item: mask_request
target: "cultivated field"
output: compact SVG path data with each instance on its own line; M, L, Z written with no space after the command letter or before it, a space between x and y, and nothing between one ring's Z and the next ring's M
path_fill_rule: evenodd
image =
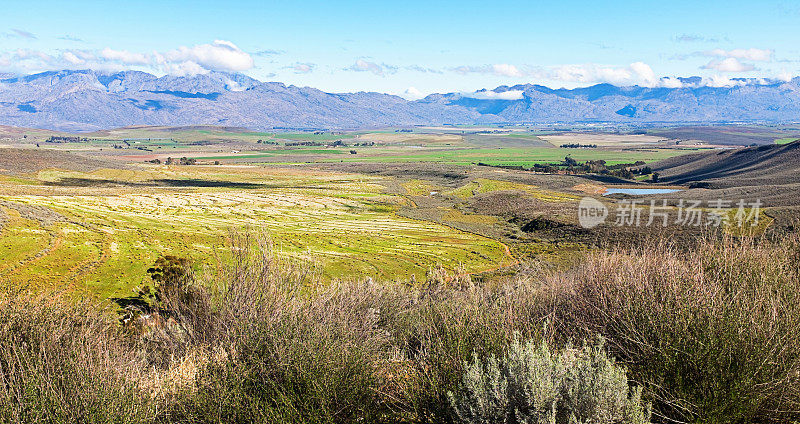
M423 278L428 270L439 265L472 273L507 265L513 261L502 243L435 223L400 217L395 212L409 200L394 194L387 194L377 178L324 172L303 172L241 167L202 167L162 168L141 166L134 170L103 170L87 173L41 170L21 191L15 182L5 183L7 195L1 196L0 208L6 217L0 240L0 250L7 253L1 267L4 286L23 288L63 287L108 295L122 295L141 282L147 267L161 254L179 254L213 267L216 253L229 229L248 229L269 234L277 252L318 262L319 270L326 278L368 277L383 280Z
M600 241L626 240L635 232L610 228L587 232L577 226L577 204L584 195L600 196L609 185L642 183L598 176L548 175L483 166L559 165L568 156L579 162L603 160L609 165L641 161L649 163L703 150L679 148L657 137L635 134L566 133L561 135L525 130L470 129L343 132L256 133L234 128L193 127L189 128L145 127L81 134L77 141L68 138L45 141L51 137L72 137L64 134L3 128L13 148L0 150L0 253L0 285L20 289L52 288L96 294L103 297L124 295L147 279L145 271L158 256L170 254L190 258L198 267L216 268L226 236L231 229L269 234L276 252L315 263L316 271L327 280L369 277L381 281L421 279L435 267L490 277L532 258L560 264ZM181 157L194 158L195 165L165 164ZM560 144L598 145L592 148L560 148ZM707 199L716 194L686 192Z
M567 421L637 424L674 422L751 424L796 422L800 417L798 261L797 143L703 150L651 135L469 127L348 132L255 133L233 128L126 128L80 136L2 128L9 148L0 148L0 399L0 422L59 422L214 423L224 422L429 423L511 422L522 413L539 418L546 408ZM579 206L589 195L610 213L606 222L590 229L580 225ZM666 194L611 194L608 189L676 189ZM728 220L718 228L694 223L713 212ZM635 217L646 223L654 205L661 205L656 225L624 225ZM763 207L736 208L735 199L763 200ZM522 392L551 396L545 409ZM728 206L711 209L713 199L730 199ZM688 210L681 199L704 201ZM485 419L467 417L479 408ZM579 393L579 403L561 394Z

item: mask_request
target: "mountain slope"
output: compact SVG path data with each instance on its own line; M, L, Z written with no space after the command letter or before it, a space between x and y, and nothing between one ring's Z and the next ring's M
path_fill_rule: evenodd
M430 96L422 100L445 105L457 105L472 110L495 115L498 122L589 122L593 121L612 122L712 122L735 121L766 121L783 122L800 120L800 77L788 82L775 82L764 84L743 81L744 85L732 87L714 87L698 86L696 80L687 79L692 84L679 88L618 87L608 84L601 84L589 87L572 89L552 89L537 85L501 86L489 92L499 96L505 93L518 93L518 100L473 99L457 93Z
M91 130L136 125L210 125L233 126L264 130L276 128L349 128L436 124L499 123L608 122L636 123L657 122L704 122L749 121L800 122L800 77L788 82L752 83L727 88L701 87L697 79L683 79L687 86L680 88L619 87L607 84L569 90L532 85L503 86L466 95L458 93L435 94L417 101L409 101L396 96L378 93L327 93L313 88L290 86L273 82L261 82L240 74L214 72L204 75L159 77L139 71L107 73L87 71L56 71L0 80L0 124L61 130Z
M767 145L747 148L717 151L679 156L656 163L651 168L660 173L662 181L678 184L691 183L695 186L713 188L724 188L748 186L765 186L777 184L800 184L800 140L784 145Z
M459 107L445 107L409 102L399 97L380 93L361 93L330 94L311 88L303 88L275 83L262 83L240 74L213 73L188 77L158 77L142 72L125 72L114 74L104 74L91 71L59 71L0 81L0 124L67 130L87 130L136 125L216 125L247 127L255 129L271 129L275 127L338 128L439 123L470 123L479 118L479 114Z

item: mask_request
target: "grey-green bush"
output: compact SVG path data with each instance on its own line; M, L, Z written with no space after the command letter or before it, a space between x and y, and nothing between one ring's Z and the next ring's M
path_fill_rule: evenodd
M586 345L581 349L566 348L557 353L552 353L546 342L537 343L531 340L523 343L516 337L505 355L499 359L492 355L484 362L475 354L471 363L465 364L462 389L458 392L447 394L460 422L472 424L507 423L530 424L613 424L644 424L649 422L649 408L642 403L641 389L629 387L625 368L617 365L605 353L602 342L595 345Z

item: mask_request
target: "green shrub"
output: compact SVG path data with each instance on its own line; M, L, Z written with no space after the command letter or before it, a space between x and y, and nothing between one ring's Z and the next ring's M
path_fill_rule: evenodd
M484 362L475 354L471 363L465 365L462 388L457 394L449 393L450 402L460 422L473 424L504 423L535 424L576 423L607 423L644 424L649 422L649 412L641 400L641 389L629 389L626 371L605 355L602 343L595 346L586 345L581 349L567 348L556 354L552 353L545 342L537 343L530 341L522 343L516 338L504 356L498 359L493 355Z
M632 378L641 383L654 401L654 410L674 421L730 424L760 422L786 423L800 420L800 278L794 256L797 250L796 240L785 239L776 243L743 239L704 242L688 251L662 246L626 252L597 253L585 261L570 280L559 282L565 294L557 312L560 330L577 338L599 333L605 337L614 356L628 365Z

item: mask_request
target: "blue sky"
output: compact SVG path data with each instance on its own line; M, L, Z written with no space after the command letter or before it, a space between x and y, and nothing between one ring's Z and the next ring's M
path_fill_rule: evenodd
M0 8L0 73L19 74L66 68L139 69L158 74L187 74L217 70L238 71L259 79L315 87L328 91L381 91L413 97L434 92L466 91L527 82L557 87L573 87L605 82L669 87L680 83L670 77L699 75L710 85L732 84L731 78L788 78L800 75L800 1L534 1L417 1L390 2L366 1L118 1L29 1L6 2Z

